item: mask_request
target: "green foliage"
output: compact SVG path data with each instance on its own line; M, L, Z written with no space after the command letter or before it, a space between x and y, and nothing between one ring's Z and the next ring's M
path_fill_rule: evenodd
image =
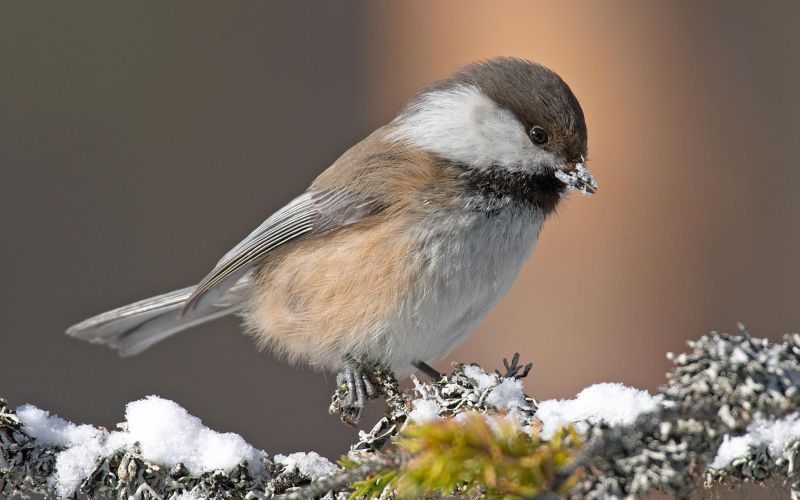
M569 472L565 478L559 476L572 461L576 452L581 446L581 441L572 428L563 429L546 442L519 430L517 426L501 421L491 427L482 414L469 415L461 424L452 419L418 425L410 424L396 440L397 450L405 459L399 467L385 470L354 484L351 498L378 498L393 494L401 498L418 498L458 494L491 498L529 497L545 491L565 492L574 485L578 478L578 471ZM353 467L356 462L344 460L344 467Z

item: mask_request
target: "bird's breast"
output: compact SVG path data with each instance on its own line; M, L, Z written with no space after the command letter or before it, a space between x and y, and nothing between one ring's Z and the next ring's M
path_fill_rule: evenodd
M245 319L250 331L263 344L292 360L337 370L344 354L380 361L402 375L409 372L413 361L435 359L447 353L467 336L480 319L509 288L535 243L543 218L539 209L509 206L491 213L451 208L424 211L415 215L386 215L284 247L263 264L255 278Z
M464 211L432 215L432 221L421 226L409 258L416 263L417 274L395 325L387 337L387 356L395 367L403 367L410 359L432 360L442 357L464 340L482 318L509 289L535 245L544 217L541 210L530 206L512 205L493 212Z

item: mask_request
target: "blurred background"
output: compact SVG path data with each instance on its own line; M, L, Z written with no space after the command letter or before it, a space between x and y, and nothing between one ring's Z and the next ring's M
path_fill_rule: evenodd
M3 2L0 6L0 260L4 261L0 309L4 318L0 344L0 395L14 405L30 402L74 421L110 425L122 420L124 403L153 393L176 400L214 429L236 432L271 453L313 449L336 458L356 435L326 413L334 378L290 367L255 349L230 318L178 336L134 358L119 359L112 351L65 338L65 327L106 309L196 282L239 239L303 189L343 151L389 119L421 86L473 60L501 55L530 58L554 69L567 81L583 105L589 129L589 165L601 187L594 198L574 196L546 226L533 257L508 295L462 346L437 365L444 371L452 360L477 362L490 369L516 350L535 365L526 387L536 398L570 397L590 383L614 380L653 391L669 367L664 353L684 350L686 341L715 329L731 331L742 320L755 335L775 338L800 328L800 233L798 226L800 170L795 159L800 127L799 4L795 2L486 2L421 0L398 2L211 2L61 3ZM382 410L374 404L372 422Z

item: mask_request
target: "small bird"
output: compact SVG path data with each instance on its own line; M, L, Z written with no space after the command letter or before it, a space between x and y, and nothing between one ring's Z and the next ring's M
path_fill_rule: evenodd
M394 119L352 147L315 179L307 190L271 216L221 258L199 284L154 297L95 316L67 329L69 335L115 348L123 355L135 355L157 342L196 325L233 313L242 316L244 327L260 348L269 348L280 357L322 370L339 371L348 391L347 404L359 411L375 391L366 370L371 366L384 367L402 378L417 369L436 375L428 363L441 358L462 342L510 287L535 244L543 224L572 187L591 194L597 186L584 166L587 149L587 130L582 109L572 91L556 73L531 61L504 57L467 65L451 76L422 90L403 107Z

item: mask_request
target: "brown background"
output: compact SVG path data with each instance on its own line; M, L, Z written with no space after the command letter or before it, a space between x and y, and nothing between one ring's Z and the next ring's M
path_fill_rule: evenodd
M314 449L335 457L355 435L325 413L333 379L286 366L256 352L231 319L205 325L129 360L62 336L64 327L102 310L196 281L236 241L301 190L342 151L387 120L423 84L475 59L508 54L537 60L560 72L579 98L587 115L591 168L601 187L595 198L574 197L546 227L536 251L514 288L465 344L443 361L470 360L492 367L515 350L536 364L527 389L538 398L567 397L595 381L618 381L653 390L663 379L666 351L682 351L685 340L744 321L756 335L775 338L800 326L800 232L798 226L800 171L795 157L800 129L799 4L731 2L417 2L213 2L61 3L3 2L0 7L0 255L4 275L0 306L4 321L0 351L0 394L15 404L31 402L75 421L109 425L122 419L123 403L152 393L175 399L214 428L238 432L270 453Z

